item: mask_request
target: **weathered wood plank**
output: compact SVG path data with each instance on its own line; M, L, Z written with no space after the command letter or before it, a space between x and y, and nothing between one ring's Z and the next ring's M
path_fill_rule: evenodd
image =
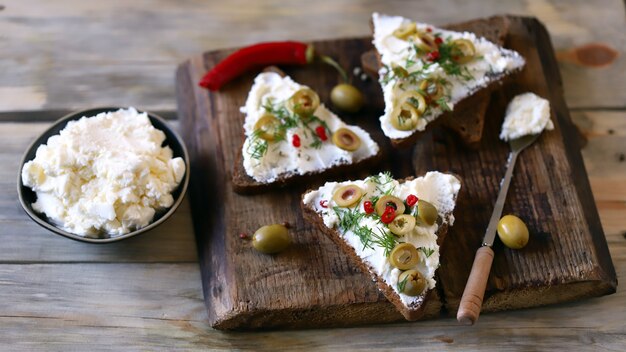
M0 31L3 35L3 55L0 59L0 67L4 68L0 81L0 111L15 110L85 108L100 105L133 105L149 109L175 109L173 75L175 65L191 55L208 50L238 46L259 41L288 39L313 40L368 35L370 12L383 11L392 14L402 14L435 24L441 24L506 13L536 16L548 26L557 50L565 52L589 42L603 42L621 52L626 48L624 4L618 0L587 1L579 0L562 3L557 1L533 0L522 2L483 1L479 3L456 0L442 4L438 1L409 2L397 0L383 2L354 0L338 1L329 0L303 1L289 5L280 0L258 2L243 0L224 2L209 2L198 0L173 3L163 0L84 2L69 0L50 2L38 0L9 0L1 12ZM605 68L587 68L567 62L560 64L565 84L565 97L570 107L623 107L626 97L622 75L626 70L626 55L620 55L614 63Z
M383 145L386 162L378 166L399 178L435 170L455 173L464 180L456 211L456 224L449 231L443 249L438 287L443 289L448 312L456 311L476 250L480 244L498 191L509 149L498 137L506 105L515 94L532 90L550 100L556 127L521 155L505 210L524 218L533 236L530 246L520 251L507 250L499 241L495 247L497 253L484 305L484 311L504 310L557 303L615 292L615 275L578 146L569 142L577 136L562 97L562 88L551 46L544 28L535 19L512 17L508 45L526 57L528 65L515 81L492 98L482 143L478 150L469 150L444 131L432 129L417 142L411 170L411 153L390 150L386 140ZM238 108L244 103L253 74L248 74L230 83L220 91L208 93L195 85L204 70L227 55L229 51L217 51L194 57L180 66L177 74L180 126L189 146L192 169L191 200L201 255L200 259L211 324L221 329L298 326L293 315L310 314L306 327L333 326L347 321L345 314L364 317L351 323L381 323L391 317L385 310L376 308L377 315L363 314L369 306L379 302L370 286L357 282L366 278L348 270L350 265L331 243L303 221L299 212L294 211L305 188L315 188L315 184L295 186L280 192L269 192L251 197L243 197L232 192L231 171L241 144L241 128L243 117ZM236 236L240 232L251 232L263 225L284 221L294 224L297 248L275 257L260 256ZM346 67L351 67L371 45L366 39L315 42L318 48L333 55ZM375 82L359 83L359 87L371 97L357 118L359 124L378 137L379 129L377 118L384 105ZM322 101L328 101L328 93L336 81L336 74L320 68L312 75L312 69L285 68L288 74L319 92ZM302 281L302 271L306 266L308 278ZM214 201L209 205L204 201L209 195ZM318 319L320 310L327 319ZM250 277L260 279L251 285ZM275 301L274 294L285 298ZM345 175L349 180L357 175Z
M196 264L75 264L19 265L0 265L0 340L5 351L93 350L112 349L122 346L127 350L224 350L287 351L297 350L342 351L419 350L502 351L554 349L584 351L621 351L626 342L626 326L622 323L626 313L626 291L622 290L612 296L539 309L532 309L483 315L478 326L470 328L461 326L453 319L358 328L249 333L224 333L207 327L199 275ZM626 280L626 258L618 255L620 280ZM626 245L618 249L626 254Z

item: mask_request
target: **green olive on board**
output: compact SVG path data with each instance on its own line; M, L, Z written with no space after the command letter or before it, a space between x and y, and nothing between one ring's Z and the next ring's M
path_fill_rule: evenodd
M364 100L362 93L354 86L346 83L342 83L335 86L331 91L330 97L332 102L334 106L343 111L351 113L354 113L360 110L363 104Z
M252 245L259 252L267 254L274 254L283 251L290 245L291 241L287 228L281 224L273 224L269 225L263 226L255 232L252 238Z
M361 199L363 192L361 188L355 185L347 185L339 188L335 191L333 195L333 199L338 206L343 207L349 207L355 204Z
M497 232L502 242L508 247L514 249L521 249L528 243L529 237L529 232L527 227L521 219L513 215L506 215L499 220L497 227Z
M398 286L401 290L401 292L409 296L417 296L421 294L424 290L426 286L426 280L422 274L419 271L411 269L403 272L399 275L398 282Z
M389 256L390 264L397 268L401 270L406 270L411 268L415 266L419 261L419 254L415 246L410 243L400 243L394 247Z

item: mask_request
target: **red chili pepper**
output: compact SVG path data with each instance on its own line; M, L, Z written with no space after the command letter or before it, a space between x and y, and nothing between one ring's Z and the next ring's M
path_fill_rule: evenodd
M326 130L324 126L319 126L315 128L316 133L318 136L322 141L326 141L328 138L326 134Z
M319 201L320 206L324 208L328 208L328 200L320 200L320 203Z
M300 137L296 134L294 134L292 138L292 145L297 148L299 148L301 146L301 142Z
M363 203L363 207L366 214L370 214L374 212L374 207L372 202L370 201L366 201Z
M419 200L418 197L412 194L411 194L407 196L406 200L406 204L410 207L414 206L418 201Z
M221 61L202 77L199 85L214 91L220 89L220 87L245 72L252 69L265 66L282 64L289 65L304 65L313 61L313 46L305 43L290 41L283 42L268 42L256 44L239 49Z
M392 222L394 220L395 216L395 210L393 207L389 206L387 206L383 214L381 216L381 221L386 224L388 224Z
M437 44L438 45L443 43L443 39L442 41L441 37L436 37L434 40L435 44Z
M433 51L426 54L426 56L427 60L432 61L430 62L435 61L439 59L440 55L439 51Z

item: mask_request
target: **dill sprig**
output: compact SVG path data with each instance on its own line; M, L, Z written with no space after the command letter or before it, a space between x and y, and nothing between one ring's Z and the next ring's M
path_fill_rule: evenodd
M431 248L419 247L419 250L423 252L427 259L428 258L435 252L435 250Z
M393 249L399 242L397 237L393 235L390 231L386 231L380 228L377 228L379 233L378 234L371 230L371 242L383 248L385 257L388 257L390 253Z
M260 159L264 156L268 149L269 144L265 139L260 138L261 130L258 130L253 132L252 136L250 138L250 142L247 148L247 152L251 155L252 158L256 159Z
M397 287L399 292L403 292L408 281L409 277L409 275L407 275L403 280L398 282Z

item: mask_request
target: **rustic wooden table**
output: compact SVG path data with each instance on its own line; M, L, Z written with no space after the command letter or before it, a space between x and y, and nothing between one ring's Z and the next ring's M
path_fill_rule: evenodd
M626 270L626 62L626 29L624 3L617 0L585 1L528 0L521 4L488 0L480 2L450 1L409 2L397 1L322 0L284 4L275 0L260 2L245 0L212 2L122 1L83 2L79 1L5 0L0 3L0 205L0 350L82 350L91 349L170 350L300 350L413 349L480 350L624 350L626 346L626 293L620 286L614 295L564 305L483 315L476 327L459 326L454 319L341 329L247 333L226 333L208 328L188 202L168 222L148 234L110 245L87 245L53 235L29 220L18 204L15 184L21 155L31 141L66 110L109 105L131 105L153 111L175 111L174 72L176 65L197 52L268 40L291 39L308 40L368 35L368 20L372 11L402 14L438 24L503 13L537 16L548 27L559 59L565 97L575 122L589 140L582 152L618 278L623 281ZM588 43L599 43L617 52L615 59L608 51L585 51Z

